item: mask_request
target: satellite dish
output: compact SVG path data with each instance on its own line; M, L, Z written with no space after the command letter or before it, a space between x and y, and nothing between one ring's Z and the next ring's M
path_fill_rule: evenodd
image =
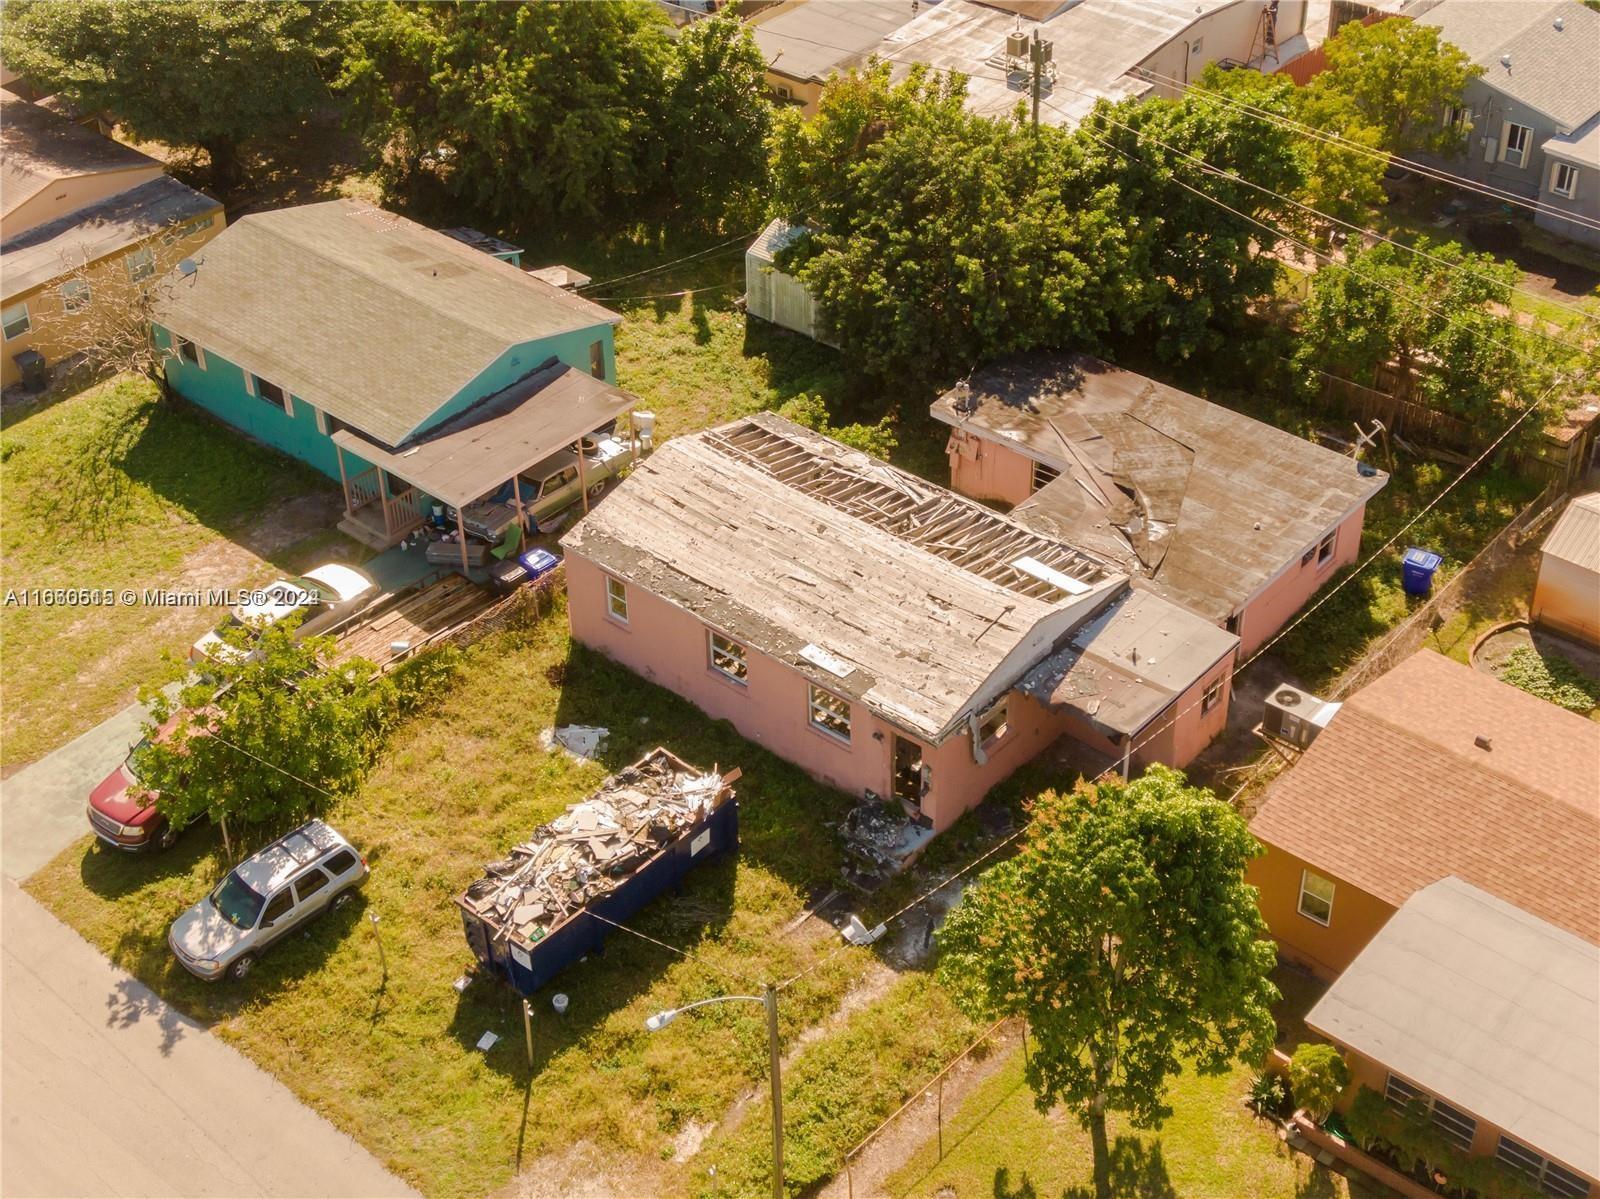
M198 266L194 259L186 257L179 262L178 267L179 274L185 277L191 277L197 272Z

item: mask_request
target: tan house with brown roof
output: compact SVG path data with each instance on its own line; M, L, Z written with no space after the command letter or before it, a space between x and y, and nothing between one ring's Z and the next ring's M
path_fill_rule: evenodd
M1600 944L1600 725L1430 651L1421 651L1350 698L1295 766L1275 783L1250 826L1267 849L1247 873L1281 953L1328 979L1342 973L1414 892L1452 875L1587 941Z
M0 89L0 343L0 386L8 387L58 361L100 343L112 314L136 302L138 293L220 232L225 221L220 203L166 175L160 162L45 108Z

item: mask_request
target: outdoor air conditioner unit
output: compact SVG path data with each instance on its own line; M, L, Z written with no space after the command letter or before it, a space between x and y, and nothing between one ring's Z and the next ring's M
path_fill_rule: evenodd
M1269 736L1303 749L1309 746L1321 730L1325 728L1342 705L1325 701L1309 693L1285 684L1275 688L1266 700L1262 730Z
M1006 55L1011 58L1027 58L1029 54L1029 36L1020 29L1007 34L1006 41Z

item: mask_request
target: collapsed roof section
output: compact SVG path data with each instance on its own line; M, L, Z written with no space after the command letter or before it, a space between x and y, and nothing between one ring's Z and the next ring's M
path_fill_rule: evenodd
M1388 480L1384 473L1216 404L1085 355L1031 354L992 364L940 397L930 410L936 419L1010 449L1061 473L1012 513L1025 526L1086 549L1147 580L1156 592L1219 624L1235 613L1323 534L1367 502Z
M1077 629L1127 590L1127 579L1102 560L1037 533L1000 514L771 414L759 414L713 430L675 439L660 448L562 541L566 549L696 615L705 624L774 658L840 695L859 701L894 726L937 745L1018 682Z

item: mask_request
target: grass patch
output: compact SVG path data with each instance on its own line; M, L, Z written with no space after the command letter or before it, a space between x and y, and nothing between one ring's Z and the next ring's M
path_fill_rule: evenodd
M849 803L678 698L569 641L563 605L542 621L501 632L468 650L458 684L438 708L403 727L359 795L332 808L327 817L369 855L373 873L360 901L267 956L244 986L201 984L173 964L163 939L171 919L203 894L225 867L216 838L193 832L169 855L151 861L104 853L87 840L66 851L27 885L48 908L181 1010L205 1022L429 1196L480 1196L505 1183L522 1164L589 1140L652 1194L686 1187L687 1168L670 1165L673 1135L689 1121L716 1122L738 1094L761 1083L766 1069L765 1015L754 1003L717 1006L651 1036L642 1025L652 1011L796 973L835 945L833 938L781 933L815 887L836 877L840 850L822 827ZM690 875L681 894L640 914L636 927L697 956L690 962L619 931L602 954L564 973L556 987L572 996L570 1012L558 1020L544 997L535 999L535 1070L527 1071L516 997L493 981L478 981L459 998L449 985L472 960L452 900L488 861L594 788L603 776L660 743L698 765L741 766L741 850ZM784 995L781 1012L785 1041L832 1013L869 958L855 951L839 954ZM540 729L571 722L610 726L603 767L543 751ZM377 913L389 974L383 975L368 912ZM473 1048L485 1029L503 1037L487 1054Z
M141 379L125 378L67 395L59 401L6 410L4 417L0 547L8 593L45 589L185 587L181 569L187 556L223 538L290 497L328 484L324 478L175 403L159 402L154 386ZM138 685L166 683L182 674L181 663L162 661L164 649L181 655L194 636L216 622L220 609L128 605L119 600L113 607L6 603L0 612L6 698L0 763L10 766L31 760L97 722L128 701Z
M883 999L852 1016L841 1030L806 1048L784 1073L785 1185L792 1192L806 1193L842 1169L844 1155L972 1041L977 1030L928 974L911 974L899 979ZM711 1167L700 1176L697 1191L702 1198L762 1194L771 1177L770 1100L751 1105L742 1122L708 1148L705 1160Z
M1425 600L1404 594L1400 564L1407 546L1422 546L1441 554L1443 561L1433 581L1437 589L1468 562L1540 491L1540 484L1500 469L1478 469L1368 567L1279 642L1275 651L1312 690L1323 687L1359 659L1373 642L1399 624ZM1409 521L1447 484L1445 469L1426 461L1399 457L1388 484L1367 505L1359 562L1363 562ZM1341 582L1358 568L1343 569L1332 583Z
M1242 1066L1225 1075L1205 1078L1186 1073L1173 1082L1167 1099L1176 1112L1159 1131L1134 1131L1116 1114L1110 1119L1114 1195L1195 1199L1278 1199L1292 1195L1317 1195L1332 1199L1377 1199L1381 1193L1347 1181L1279 1142L1272 1127L1241 1106L1253 1072ZM1016 1199L1050 1196L1084 1199L1093 1194L1091 1153L1088 1134L1073 1116L1060 1112L1041 1114L1024 1079L1022 1052L1013 1049L1001 1070L975 1088L945 1126L945 1157L939 1161L936 1144L925 1144L908 1163L888 1179L884 1189L890 1196L987 1195Z
M1565 658L1555 654L1543 655L1533 646L1523 646L1511 651L1497 675L1502 681L1573 712L1586 715L1600 705L1600 681L1591 678Z

